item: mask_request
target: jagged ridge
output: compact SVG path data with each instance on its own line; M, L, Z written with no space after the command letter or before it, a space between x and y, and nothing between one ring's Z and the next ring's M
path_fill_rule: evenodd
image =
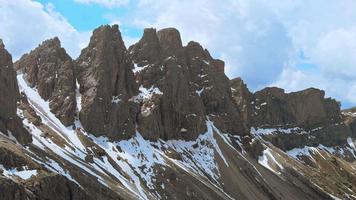
M12 69L12 62L1 41L0 56L0 75L10 79L13 87L7 87L8 79L0 79L0 91L11 93L0 106L0 119L17 118L17 125L3 127L1 136L0 150L12 156L0 157L2 172L1 187L11 192L3 200L17 195L19 199L25 198L80 199L275 199L330 199L334 197L355 199L355 170L356 148L353 140L355 133L355 115L350 111L342 113L338 103L332 99L325 99L323 90L311 89L287 94L280 88L267 88L252 94L241 79L230 80L224 75L224 62L214 58L197 42L190 42L183 47L179 32L172 27L158 31L152 28L145 29L141 41L126 49L117 25L110 26L106 25L95 29L89 44L82 52L78 59L73 62L60 45L59 38L49 39L14 64L18 71L17 80ZM54 197L50 194L56 191L63 191L63 196ZM18 94L17 83L21 92L21 100Z

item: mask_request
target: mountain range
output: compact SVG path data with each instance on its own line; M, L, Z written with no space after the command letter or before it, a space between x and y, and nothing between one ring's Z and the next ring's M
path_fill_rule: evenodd
M179 31L174 28L157 29L145 28L142 38L130 47L125 47L118 25L104 25L94 29L89 43L75 60L70 57L57 37L45 41L15 62L0 39L0 199L8 200L47 199L51 200L112 199L209 199L277 200L356 199L356 109L341 110L339 101L325 97L325 92L315 88L289 93L278 87L268 87L256 92L251 92L241 78L229 79L225 74L224 61L214 58L199 43L192 41L183 46Z

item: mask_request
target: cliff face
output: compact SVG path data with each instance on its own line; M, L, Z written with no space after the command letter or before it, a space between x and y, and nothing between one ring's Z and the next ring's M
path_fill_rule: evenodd
M77 79L80 85L81 101L81 109L79 115L80 120L85 130L96 135L105 135L115 139L122 138L128 138L135 134L135 120L137 107L135 103L129 100L137 93L137 89L132 70L132 64L125 46L123 42L117 25L112 26L101 26L94 31L89 44L82 52L76 62Z
M19 92L18 86L16 78L16 74L13 68L12 57L7 51L1 39L0 40L0 100L0 132L10 136L9 134L14 135L18 140L20 142L24 144L31 142L31 137L24 128L23 130L22 124L20 120L16 115L17 109L17 103L20 97Z
M24 74L24 79L29 83L30 87L36 88L41 97L46 101L48 101L51 110L61 122L67 126L73 124L76 110L75 92L76 84L75 86L74 66L71 58L61 46L58 38L54 38L45 41L35 49L28 54L23 55L20 60L15 63L15 69Z
M145 30L143 36L140 41L129 48L131 58L135 64L135 73L136 81L139 85L140 95L144 97L139 100L141 108L138 117L138 126L140 131L146 138L155 139L161 138L166 139L182 139L191 140L195 138L206 131L205 122L207 115L222 131L243 134L243 127L239 111L233 106L231 93L228 79L224 73L224 63L211 57L208 51L203 49L201 45L195 42L189 42L187 46L182 46L180 35L176 29L170 28L164 29L157 32L153 28Z
M280 148L285 150L289 150L306 146L317 146L320 144L328 146L339 145L345 143L346 139L351 136L351 131L350 126L344 123L344 118L340 110L340 104L336 100L329 98L325 98L325 92L319 89L311 88L301 91L289 93L285 93L284 89L273 87L269 87L255 93L251 93L241 79L238 78L231 81L231 85L233 93L235 105L242 111L245 123L247 127L253 127L253 130L266 128L275 128L274 134L263 134L263 138L267 139ZM296 129L289 134L285 134L277 129L287 130L292 128Z

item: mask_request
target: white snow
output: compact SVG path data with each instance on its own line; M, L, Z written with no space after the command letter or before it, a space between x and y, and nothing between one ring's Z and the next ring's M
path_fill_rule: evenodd
M187 132L187 129L183 128L181 128L180 132Z
M32 177L37 175L37 170L27 170L27 166L23 167L24 169L19 171L15 168L7 169L2 165L0 163L0 168L3 172L2 174L7 177L10 178L14 177L12 176L17 176L24 180L26 180Z
M146 68L150 66L151 65L146 65L139 67L141 66L139 66L135 63L134 62L134 67L133 71L135 74L140 72Z
M153 147L150 142L142 138L142 136L137 132L135 137L128 140L123 140L119 142L112 142L108 139L104 137L98 137L90 136L93 140L96 143L107 152L108 155L121 167L123 171L127 173L132 180L134 184L135 188L134 189L136 194L144 199L147 199L146 193L144 189L141 184L141 179L143 179L149 189L154 189L154 179L155 181L154 166L157 165L165 165L165 162L163 158ZM112 174L115 176L123 183L128 182L122 177L118 176L118 174ZM115 172L112 169L111 172ZM131 183L126 183L127 185ZM129 188L133 186L128 186Z
M280 170L284 169L282 165L277 161L271 152L272 151L268 148L263 151L263 155L259 157L258 161L259 163L260 164L271 171L277 174L279 174L281 173L277 171L271 166L270 165L271 162L276 164Z
M36 90L28 86L24 79L22 74L18 74L17 77L18 82L20 90L25 93L29 101L40 116L42 120L43 123L49 125L47 126L53 127L54 132L55 131L70 144L73 144L72 147L77 149L81 151L85 151L85 147L83 145L75 132L76 131L73 131L72 127L65 127L60 121L50 110L48 101L44 101L39 95Z
M76 99L77 111L79 112L81 109L82 108L81 103L81 95L79 90L80 86L78 80L76 80L76 92L75 90L76 94Z
M264 106L267 105L267 102L263 102L260 106Z
M117 96L112 96L112 98L111 102L116 104L120 102L122 100Z
M148 89L144 87L142 84L139 88L140 93L136 96L135 96L131 99L136 102L140 102L148 100L152 98L154 94L155 95L163 95L163 91L162 93L159 88L152 86Z
M302 129L298 127L290 128L257 128L251 127L251 134L256 136L260 136L274 134L280 134L278 133L287 134L295 133L298 134L305 134L306 132Z
M203 87L199 90L196 90L196 93L200 96L202 95L200 94L204 91L205 87Z
M194 141L173 140L163 141L161 140L158 146L170 149L171 148L182 156L182 160L174 160L176 164L182 168L200 175L201 176L206 177L206 173L209 175L208 180L211 178L215 182L214 186L218 181L220 176L220 172L216 161L215 152L219 155L228 168L229 165L218 145L216 140L214 137L213 130L216 131L216 128L210 120L206 121L207 128L207 132L201 135Z
M356 148L354 143L351 137L348 137L347 140L348 145L354 150L356 151Z

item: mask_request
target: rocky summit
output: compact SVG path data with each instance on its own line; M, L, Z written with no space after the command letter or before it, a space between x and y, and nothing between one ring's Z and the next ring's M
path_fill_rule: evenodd
M356 199L356 109L340 110L340 103L334 99L325 97L325 92L315 88L289 93L280 88L270 87L252 93L241 78L229 79L224 72L225 62L212 57L208 50L193 40L184 45L179 31L173 27L160 30L145 28L141 39L130 47L125 46L118 25L103 25L94 30L89 43L75 60L70 57L57 37L45 41L36 48L13 63L11 56L0 39L0 199L8 200L17 199L81 200L88 199L234 199L261 200L289 199L293 200Z

